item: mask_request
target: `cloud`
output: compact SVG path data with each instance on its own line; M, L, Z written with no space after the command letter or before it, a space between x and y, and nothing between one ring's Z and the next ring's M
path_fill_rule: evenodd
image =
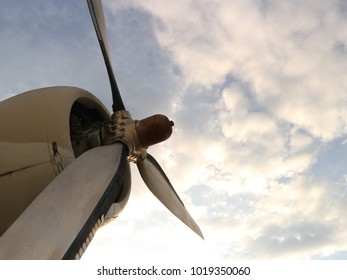
M187 84L197 84L205 86L222 83L229 74L233 74L244 83L248 84L256 101L277 117L306 129L315 136L328 140L344 132L345 122L340 118L346 114L344 107L346 101L344 92L345 82L342 76L347 63L340 59L345 56L343 44L345 40L345 21L338 5L324 4L320 1L300 3L296 1L286 4L257 1L237 1L232 3L220 1L212 3L206 1L197 3L193 1L176 2L169 5L155 1L148 1L144 3L135 3L154 16L155 32L162 47L170 51L173 60L180 67ZM291 20L295 14L296 21Z
M254 225L247 236L237 244L248 248L244 257L251 258L307 258L311 255L337 250L336 244L338 243L342 247L346 246L344 238L346 222L341 216L345 210L345 207L340 200L332 194L335 187L326 182L322 182L311 179L299 178L289 185L281 185L274 186L272 191L257 202L251 220L246 223L249 225ZM239 252L230 249L230 257L235 257ZM267 224L259 224L259 221L267 219Z

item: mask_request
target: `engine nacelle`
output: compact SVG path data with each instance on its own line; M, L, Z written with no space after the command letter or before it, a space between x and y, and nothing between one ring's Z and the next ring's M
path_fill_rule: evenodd
M35 90L20 94L0 102L0 237L7 229L48 184L58 174L77 157L89 149L104 144L107 125L110 118L110 114L103 104L93 95L85 90L73 87L49 87ZM130 189L130 180L126 179L121 193L117 202L118 207L123 208L127 201Z

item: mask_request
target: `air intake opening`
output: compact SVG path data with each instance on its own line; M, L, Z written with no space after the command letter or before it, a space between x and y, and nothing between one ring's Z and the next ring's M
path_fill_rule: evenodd
M106 132L106 122L99 110L95 108L95 104L91 104L86 101L77 101L73 104L70 115L70 136L73 149L76 158L88 150L95 147L103 145L104 143Z

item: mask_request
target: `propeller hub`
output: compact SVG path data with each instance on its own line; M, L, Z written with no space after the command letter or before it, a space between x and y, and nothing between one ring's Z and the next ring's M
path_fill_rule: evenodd
M110 129L111 136L110 143L121 142L128 146L129 150L128 160L135 163L146 158L147 154L146 149L150 146L167 140L172 135L172 127L174 126L174 122L169 120L166 116L158 114L139 121L131 119L131 115L128 111L122 110L124 111L119 111L113 114L111 118Z
M174 122L169 120L166 116L158 114L139 121L137 122L135 127L137 135L141 144L146 148L152 145L162 142L166 140L171 136L172 132L172 127L174 126Z

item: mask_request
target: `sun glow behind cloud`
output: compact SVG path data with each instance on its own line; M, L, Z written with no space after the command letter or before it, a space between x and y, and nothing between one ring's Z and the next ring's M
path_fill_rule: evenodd
M104 1L111 53L118 80L126 105L137 119L160 111L175 120L174 135L168 141L148 150L160 162L188 209L201 227L206 240L202 241L182 225L154 199L132 167L133 189L129 204L117 221L100 230L83 259L103 258L139 260L147 258L160 260L165 256L171 260L183 259L190 260L265 258L298 259L346 257L347 246L346 194L346 154L347 84L345 76L347 68L347 7L343 1L292 1L288 2L252 0L242 1L135 1ZM70 19L63 25L77 25L64 34L57 30L41 30L42 26L28 29L27 35L38 29L36 46L31 43L28 36L7 36L4 45L13 46L2 49L1 53L8 53L7 68L0 67L6 82L1 82L1 93L12 93L50 84L71 84L85 88L98 96L105 104L109 103L107 78L84 1L78 1L77 6L54 6L46 8L59 18ZM30 73L19 70L21 64L30 65ZM18 79L12 73L19 72L22 78ZM77 11L84 11L72 21ZM37 62L54 67L44 68ZM21 62L13 58L21 54ZM69 43L59 42L68 37ZM63 7L64 14L56 13ZM11 29L3 30L7 35Z

